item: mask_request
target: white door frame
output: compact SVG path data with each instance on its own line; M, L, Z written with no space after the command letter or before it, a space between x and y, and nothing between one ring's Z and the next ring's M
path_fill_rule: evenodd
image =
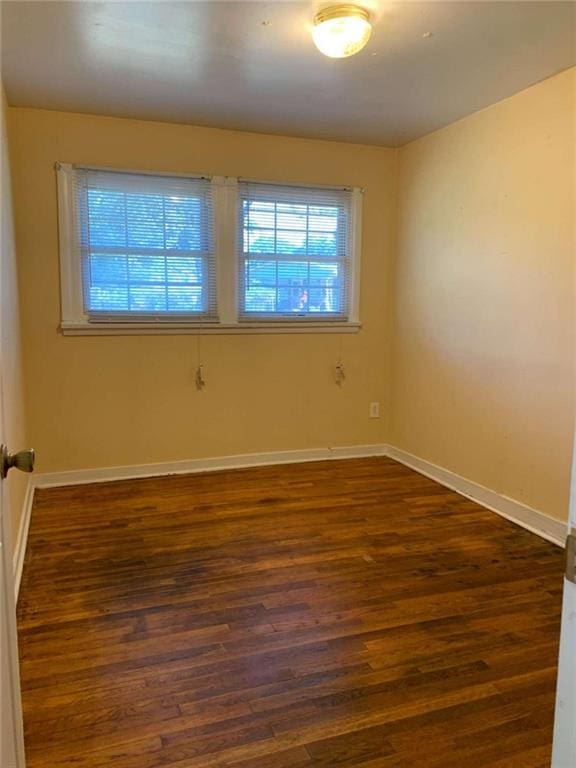
M0 512L0 526L2 530L0 534L0 694L0 765L4 768L25 768L25 764L19 670L15 606L15 599L12 560L10 553L10 529L6 507ZM0 497L4 494L0 488Z
M564 578L564 586L559 661L553 748L552 768L576 768L576 584ZM568 533L576 534L576 439L575 442L572 469Z
M1 768L25 768L25 763L17 633L13 562L9 494L9 482L0 479L0 764ZM3 383L4 362L2 358L2 347L0 343L0 444L7 438L4 429L5 422ZM2 192L6 193L6 182L8 178L6 140L6 131L2 114L1 178ZM0 250L6 246L6 208L3 204L0 220ZM0 251L0 295L2 295L4 253ZM3 339L2 326L2 314L0 310L0 339Z
M10 513L7 501L8 490L6 481L0 478L0 764L1 768L25 768L25 761L19 666L13 560L11 550L12 543ZM0 358L0 443L3 436L3 423L2 361Z

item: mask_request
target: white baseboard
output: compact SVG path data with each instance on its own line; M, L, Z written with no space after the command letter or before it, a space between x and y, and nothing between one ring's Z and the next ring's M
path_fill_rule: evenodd
M194 473L248 467L327 460L387 455L387 446L382 444L344 447L332 447L236 455L202 459L196 459L148 464L87 469L38 474L34 475L34 485L38 488L47 488L68 485L76 485L146 477Z
M567 533L567 524L555 518L549 516L518 501L489 489L482 485L407 452L392 446L388 446L387 455L397 461L474 501L505 518L559 546L564 547Z
M29 476L27 484L17 537L15 549L13 555L13 572L15 596L15 603L18 599L27 545L34 495L35 485L35 480L34 476Z

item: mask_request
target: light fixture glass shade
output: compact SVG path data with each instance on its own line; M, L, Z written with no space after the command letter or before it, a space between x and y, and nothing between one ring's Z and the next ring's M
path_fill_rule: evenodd
M372 29L368 12L362 8L350 5L342 5L324 9L316 15L312 32L314 42L317 47L324 55L334 58L342 58L351 56L360 51L367 43L370 37Z

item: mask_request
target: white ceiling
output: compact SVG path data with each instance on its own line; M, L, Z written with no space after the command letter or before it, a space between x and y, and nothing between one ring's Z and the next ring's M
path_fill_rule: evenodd
M397 146L512 94L576 63L576 4L572 2L442 2L389 2L374 0L359 3L372 10L375 20L373 37L364 51L350 59L334 60L322 56L313 45L308 28L315 12L327 2L202 1L58 2L2 1L2 72L9 103L13 105L102 114Z

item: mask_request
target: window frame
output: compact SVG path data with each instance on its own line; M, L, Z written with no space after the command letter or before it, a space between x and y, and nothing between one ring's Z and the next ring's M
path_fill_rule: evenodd
M237 267L240 271L237 282L238 308L238 321L244 323L253 321L258 323L309 322L348 323L353 305L353 298L349 294L353 287L354 244L352 190L290 184L273 184L269 182L256 182L240 179L239 189L246 188L239 192L237 202L238 214ZM307 265L336 263L343 267L344 280L338 297L344 300L344 311L331 313L327 312L280 310L270 312L246 309L246 293L250 286L246 282L246 268L250 262L276 263L276 278L281 263L298 263ZM331 256L316 255L312 253L296 254L283 253L276 248L276 239L284 232L297 232L278 226L276 209L278 205L291 205L311 207L336 206L345 210L346 222L338 221L336 240L337 249L345 242L344 252ZM275 209L274 218L274 227L264 230L273 233L274 250L253 252L249 247L246 251L246 239L254 231L250 224L250 213L248 213L248 227L246 228L243 210L244 204L253 202L273 204ZM343 206L340 198L343 192L347 193L349 206ZM314 231L307 226L304 232L305 241ZM290 193L286 191L292 187L296 194L290 201ZM277 292L282 289L278 281L275 287Z
M238 177L214 176L114 168L56 163L58 204L61 317L60 330L63 335L243 334L262 333L357 333L361 327L359 316L362 200L363 189L351 188L350 292L347 318L339 317L332 320L324 315L319 319L308 316L283 316L275 318L267 317L262 319L241 317L238 310L238 241L240 230ZM213 231L216 287L217 318L196 317L184 314L172 319L152 315L145 317L108 318L104 312L97 320L84 311L82 264L76 253L78 209L74 186L74 172L79 168L107 172L120 172L160 177L167 176L195 179L210 179L212 185ZM241 178L240 181L322 189L342 189L343 185L339 187L298 183L274 182Z

